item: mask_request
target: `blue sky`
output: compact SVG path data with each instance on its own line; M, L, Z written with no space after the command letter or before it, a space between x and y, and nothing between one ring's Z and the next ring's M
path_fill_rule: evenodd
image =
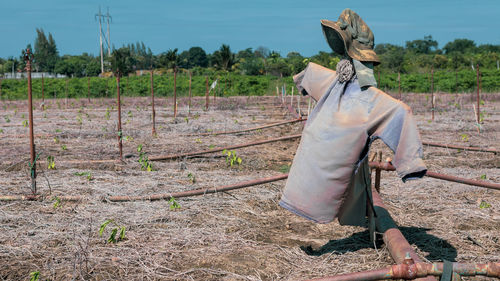
M94 17L100 5L104 12L108 6L113 19L111 27L111 40L115 47L142 40L156 54L176 47L181 51L198 45L210 53L220 47L222 43L229 44L233 51L262 46L278 51L284 56L291 51L297 51L306 56L314 55L319 51L330 51L320 29L320 19L336 20L344 8L351 8L363 18L375 34L375 43L390 43L403 46L407 40L421 39L426 35L432 35L441 48L448 42L458 38L468 38L479 44L500 44L500 0L471 1L459 0L411 0L368 1L272 0L217 0L213 1L193 0L178 1L166 0L161 1L143 0L89 0L85 1L67 0L32 0L14 1L0 0L0 32L2 39L0 46L0 57L19 56L22 48L36 39L36 28L43 28L47 35L50 31L54 37L60 54L80 54L84 52L98 55L98 25Z

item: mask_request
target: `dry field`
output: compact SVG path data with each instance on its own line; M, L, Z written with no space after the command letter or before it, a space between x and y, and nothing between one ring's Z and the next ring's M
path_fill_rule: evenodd
M55 157L55 169L48 169L46 162L41 162L38 171L38 188L45 201L0 201L0 280L29 280L30 273L39 271L41 280L297 280L379 268L393 264L384 244L375 249L371 247L368 233L365 228L340 226L337 222L324 225L315 224L292 214L277 205L285 182L281 181L227 192L177 199L178 209L170 201L102 202L104 197L114 195L142 195L165 194L199 188L214 187L276 175L286 171L300 140L278 142L235 150L243 164L230 167L221 153L173 161L153 162L154 171L142 171L138 159L137 147L141 144L149 156L186 152L300 133L302 124L298 123L236 135L204 136L186 136L186 134L241 129L292 119L290 115L277 105L274 97L239 97L218 100L207 112L203 110L204 99L194 100L191 116L187 116L186 100L180 101L178 118L172 117L172 101L157 100L157 137L152 137L149 100L145 98L126 98L123 102L124 162L93 162L88 160L117 159L115 100L109 100L47 100L44 112L36 101L35 120L35 141L41 160L45 161L49 155ZM488 262L500 260L500 191L492 190L427 178L403 184L394 172L383 172L381 196L409 242L426 261ZM413 108L423 140L448 144L475 145L500 149L500 96L492 94L485 100L483 132L477 133L469 95L439 95L435 122L430 122L428 95L407 94L404 100ZM26 101L0 101L0 196L30 194L28 129L22 125L28 116ZM500 182L500 155L425 147L425 159L429 170L462 177ZM107 225L101 238L99 234L100 224L110 219L126 229L124 241L106 243L114 224ZM58 202L55 198L63 195L77 195L85 198L78 202ZM377 141L371 151L384 150L384 159L392 153Z

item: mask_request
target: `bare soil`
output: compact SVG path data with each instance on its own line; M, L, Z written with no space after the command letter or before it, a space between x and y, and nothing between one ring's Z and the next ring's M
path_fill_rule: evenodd
M314 224L279 207L278 203L285 180L228 192L176 199L181 208L173 208L169 201L109 203L101 199L111 195L146 195L220 186L284 173L292 162L299 140L278 142L235 150L243 164L230 167L222 153L172 161L153 162L154 171L143 171L138 161L138 144L150 156L187 152L300 133L303 125L298 123L235 135L205 136L185 136L190 133L245 129L293 118L279 106L275 97L217 98L208 111L204 110L204 98L195 99L188 116L187 99L180 100L178 117L173 119L172 100L158 99L156 105L156 136L151 135L151 114L149 98L125 98L122 107L124 162L94 160L118 160L116 102L110 99L78 100L46 100L44 112L37 100L34 113L35 141L40 158L38 169L38 191L45 197L44 201L0 201L0 280L29 280L31 273L39 271L41 280L298 280L379 268L394 264L384 244L372 248L366 228L341 226L336 222L324 225ZM476 187L429 178L403 183L394 172L383 172L381 195L393 217L410 243L425 261L487 262L500 260L500 191ZM498 93L489 95L480 109L484 112L481 134L477 132L470 95L439 94L435 120L431 122L429 94L405 94L404 99L413 109L423 140L447 144L470 145L500 149L500 105ZM30 195L28 128L22 124L28 117L26 101L0 101L0 195ZM425 160L429 170L466 178L500 182L500 155L425 147ZM126 228L124 241L106 243L113 227ZM63 195L83 196L84 200L77 202L58 202L56 198ZM385 158L393 155L381 142L372 144L371 152L382 150ZM102 223L110 219L117 223L106 226L102 238L98 232ZM47 156L54 156L56 169L47 169ZM470 277L463 280L486 280L481 277ZM308 112L304 101L301 112Z

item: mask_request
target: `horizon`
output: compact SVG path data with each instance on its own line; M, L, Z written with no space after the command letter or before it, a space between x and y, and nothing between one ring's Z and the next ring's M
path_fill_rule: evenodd
M447 0L436 3L429 1L414 2L390 0L383 6L365 0L346 6L319 0L306 3L295 1L277 1L273 2L258 0L250 3L241 1L219 0L208 3L198 0L189 3L165 2L151 4L151 1L138 4L134 1L93 0L68 2L60 0L54 0L49 3L28 0L21 3L3 3L4 14L0 19L0 32L9 38L8 44L0 45L0 58L18 57L27 44L34 44L37 28L43 29L46 35L51 34L54 38L60 55L80 55L84 53L99 56L99 25L95 18L99 8L105 14L108 6L112 21L110 28L112 46L119 48L130 43L143 42L155 55L176 48L181 52L195 46L201 47L208 53L212 53L223 44L228 44L233 52L263 46L284 56L293 51L308 57L322 51L331 52L323 36L319 23L320 19L336 20L343 9L349 7L359 14L372 30L375 36L375 44L388 43L405 47L405 41L421 39L430 34L442 49L446 43L463 38L472 40L478 45L487 44L500 45L500 36L491 36L491 31L500 28L500 23L494 19L500 5L493 0L483 0L480 4ZM471 23L471 19L480 17L481 21Z

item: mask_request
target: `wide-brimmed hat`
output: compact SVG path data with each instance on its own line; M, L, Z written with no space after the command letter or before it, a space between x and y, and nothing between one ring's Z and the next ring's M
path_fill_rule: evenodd
M377 55L373 49L374 45L374 36L371 30L361 18L359 15L350 9L345 9L339 17L337 22L326 20L321 20L322 28L326 39L333 51L340 55L347 55L350 57L359 61L368 62L372 62L379 65L380 61Z

